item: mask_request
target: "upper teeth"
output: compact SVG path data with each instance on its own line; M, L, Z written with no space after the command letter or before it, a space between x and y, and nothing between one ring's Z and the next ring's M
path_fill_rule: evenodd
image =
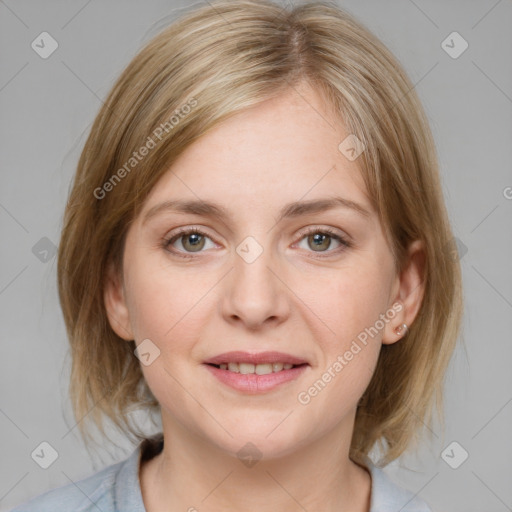
M220 364L220 369L227 370L243 374L248 374L255 373L259 375L267 374L280 371L284 369L291 369L293 366L293 364L287 363L268 363L262 364L240 363L233 363Z

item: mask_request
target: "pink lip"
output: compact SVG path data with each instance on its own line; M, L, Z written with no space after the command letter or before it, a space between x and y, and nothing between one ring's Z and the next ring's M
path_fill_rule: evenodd
M242 374L221 369L206 363L204 366L217 378L225 384L237 390L254 394L262 393L273 389L282 384L296 379L307 369L309 365L305 364L286 370L282 370L278 372L263 375L251 374ZM244 362L250 362L246 360Z
M241 351L232 351L220 354L205 361L206 364L214 364L219 365L223 363L237 362L257 364L272 363L287 363L295 365L300 365L308 362L307 361L283 352L269 351L256 353L252 353Z

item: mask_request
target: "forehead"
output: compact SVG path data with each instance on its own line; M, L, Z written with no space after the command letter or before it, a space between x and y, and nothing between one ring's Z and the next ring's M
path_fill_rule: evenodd
M158 203L175 199L201 200L224 205L227 212L244 210L273 212L284 205L301 200L305 201L328 197L341 196L348 201L356 202L369 211L373 211L366 192L357 159L351 162L339 149L339 145L349 134L343 124L323 102L315 91L303 85L236 114L216 126L186 149L157 183L148 197L142 213L146 213Z

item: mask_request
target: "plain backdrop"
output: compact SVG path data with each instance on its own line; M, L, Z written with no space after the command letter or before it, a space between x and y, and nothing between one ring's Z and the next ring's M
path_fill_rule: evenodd
M68 400L69 351L56 290L56 259L53 252L59 241L62 216L72 175L92 121L114 81L139 49L190 4L170 0L124 1L70 1L0 0L0 218L1 236L0 295L1 324L0 391L0 511L4 511L44 491L85 477L107 465L126 458L135 447L117 434L118 448L105 443L103 453L89 453L80 439ZM428 502L436 511L467 512L500 512L512 509L512 339L512 164L512 3L508 0L448 1L434 0L348 1L338 2L381 38L406 68L427 111L439 153L444 193L460 255L465 289L464 333L447 375L444 433L439 425L418 453L403 457L385 468L390 477ZM32 455L44 441L56 450L58 457L48 469L41 468ZM59 46L45 59L31 46L46 31Z

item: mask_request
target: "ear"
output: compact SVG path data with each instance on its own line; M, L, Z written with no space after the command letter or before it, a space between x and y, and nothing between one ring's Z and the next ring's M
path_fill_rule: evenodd
M422 240L415 240L409 247L407 260L401 273L396 278L392 295L393 299L392 304L398 303L402 306L400 310L395 306L393 309L398 312L393 319L386 324L382 339L382 344L392 344L398 341L406 334L402 333L398 334L394 330L405 322L409 330L421 306L424 294L424 273L426 256Z
M134 339L130 319L128 308L126 303L124 287L119 276L119 272L115 269L113 264L110 264L107 271L105 287L104 288L104 302L110 325L116 334L123 339L129 341Z

